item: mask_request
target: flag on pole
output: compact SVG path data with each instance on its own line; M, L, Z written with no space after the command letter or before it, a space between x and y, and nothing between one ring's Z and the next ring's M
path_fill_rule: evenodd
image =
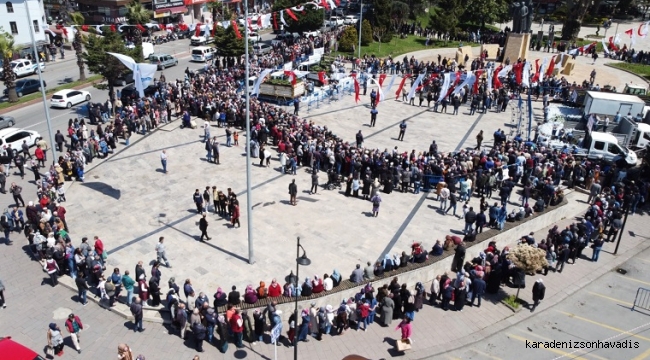
M378 87L378 95L376 103L376 105L377 107L380 102L385 100L384 92L383 91L380 83L377 79L371 78L369 78L369 82L372 83L374 82Z
M382 87L385 80L387 76L386 74L381 74L379 77L379 82L378 80L379 87Z
M294 21L298 21L298 19L296 15L289 9L284 10L286 11L287 15L293 19Z
M527 61L522 64L522 77L521 84L526 87L530 87L530 71L531 63Z
M452 94L458 94L465 86L472 87L476 78L473 71L468 71L464 81L453 90Z
M555 66L555 60L556 56L553 56L550 61L550 63L546 72L546 77L550 77L553 75L553 71Z
M410 76L404 76L398 88L396 94L395 92L396 100L398 99L401 92L404 86L406 81Z
M279 14L280 12L280 20L282 24L286 27L288 27L288 25L285 20L283 15L284 11L280 11Z
M533 118L532 113L532 107L531 92L529 89L528 94L528 99L527 97L528 106L528 125L527 140L529 141L531 140L532 122Z
M603 50L606 55L609 55L610 52L608 48L608 44L605 43L605 39L604 38L602 39L601 40L603 46Z
M289 70L285 70L284 73L285 76L288 76L288 80L290 81L292 85L295 85L297 81L297 77L294 71Z

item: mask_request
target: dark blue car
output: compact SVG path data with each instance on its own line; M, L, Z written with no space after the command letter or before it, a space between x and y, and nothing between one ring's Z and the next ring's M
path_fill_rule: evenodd
M39 91L40 91L39 79L20 79L15 82L16 88L16 92L18 97ZM4 89L4 95L8 97L8 89ZM43 80L43 87L46 88L46 84Z

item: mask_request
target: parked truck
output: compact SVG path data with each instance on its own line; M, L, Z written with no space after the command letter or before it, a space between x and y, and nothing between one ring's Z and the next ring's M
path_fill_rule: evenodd
M584 100L584 115L587 117L593 114L601 116L609 116L610 119L618 113L622 116L630 114L633 116L644 112L645 102L637 96L609 92L587 91Z
M214 38L212 35L210 27L207 25L201 25L201 27L199 31L198 32L198 37L196 34L196 29L195 31L195 35L191 36L190 40L191 44L192 45L196 46L203 45L214 42Z

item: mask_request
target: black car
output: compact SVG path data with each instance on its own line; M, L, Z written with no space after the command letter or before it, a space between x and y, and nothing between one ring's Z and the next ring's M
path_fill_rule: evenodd
M40 91L40 84L38 79L20 79L15 82L16 88L16 92L18 97L22 97L24 95ZM4 95L8 97L8 89L4 89ZM43 87L46 88L46 83L47 82L43 81Z
M134 82L133 75L134 74L130 71L127 72L122 74L113 82L114 87L115 86L124 86L126 85Z
M121 91L121 99L125 106L128 102L128 100L132 100L140 98L138 92L133 84L124 87ZM152 84L143 90L146 97L153 96L157 90L156 85Z

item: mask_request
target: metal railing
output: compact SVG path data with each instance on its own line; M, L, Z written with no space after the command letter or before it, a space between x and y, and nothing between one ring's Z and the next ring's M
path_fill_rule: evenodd
M633 305L631 309L633 312L637 307L639 308L650 311L650 289L639 287L637 291Z

